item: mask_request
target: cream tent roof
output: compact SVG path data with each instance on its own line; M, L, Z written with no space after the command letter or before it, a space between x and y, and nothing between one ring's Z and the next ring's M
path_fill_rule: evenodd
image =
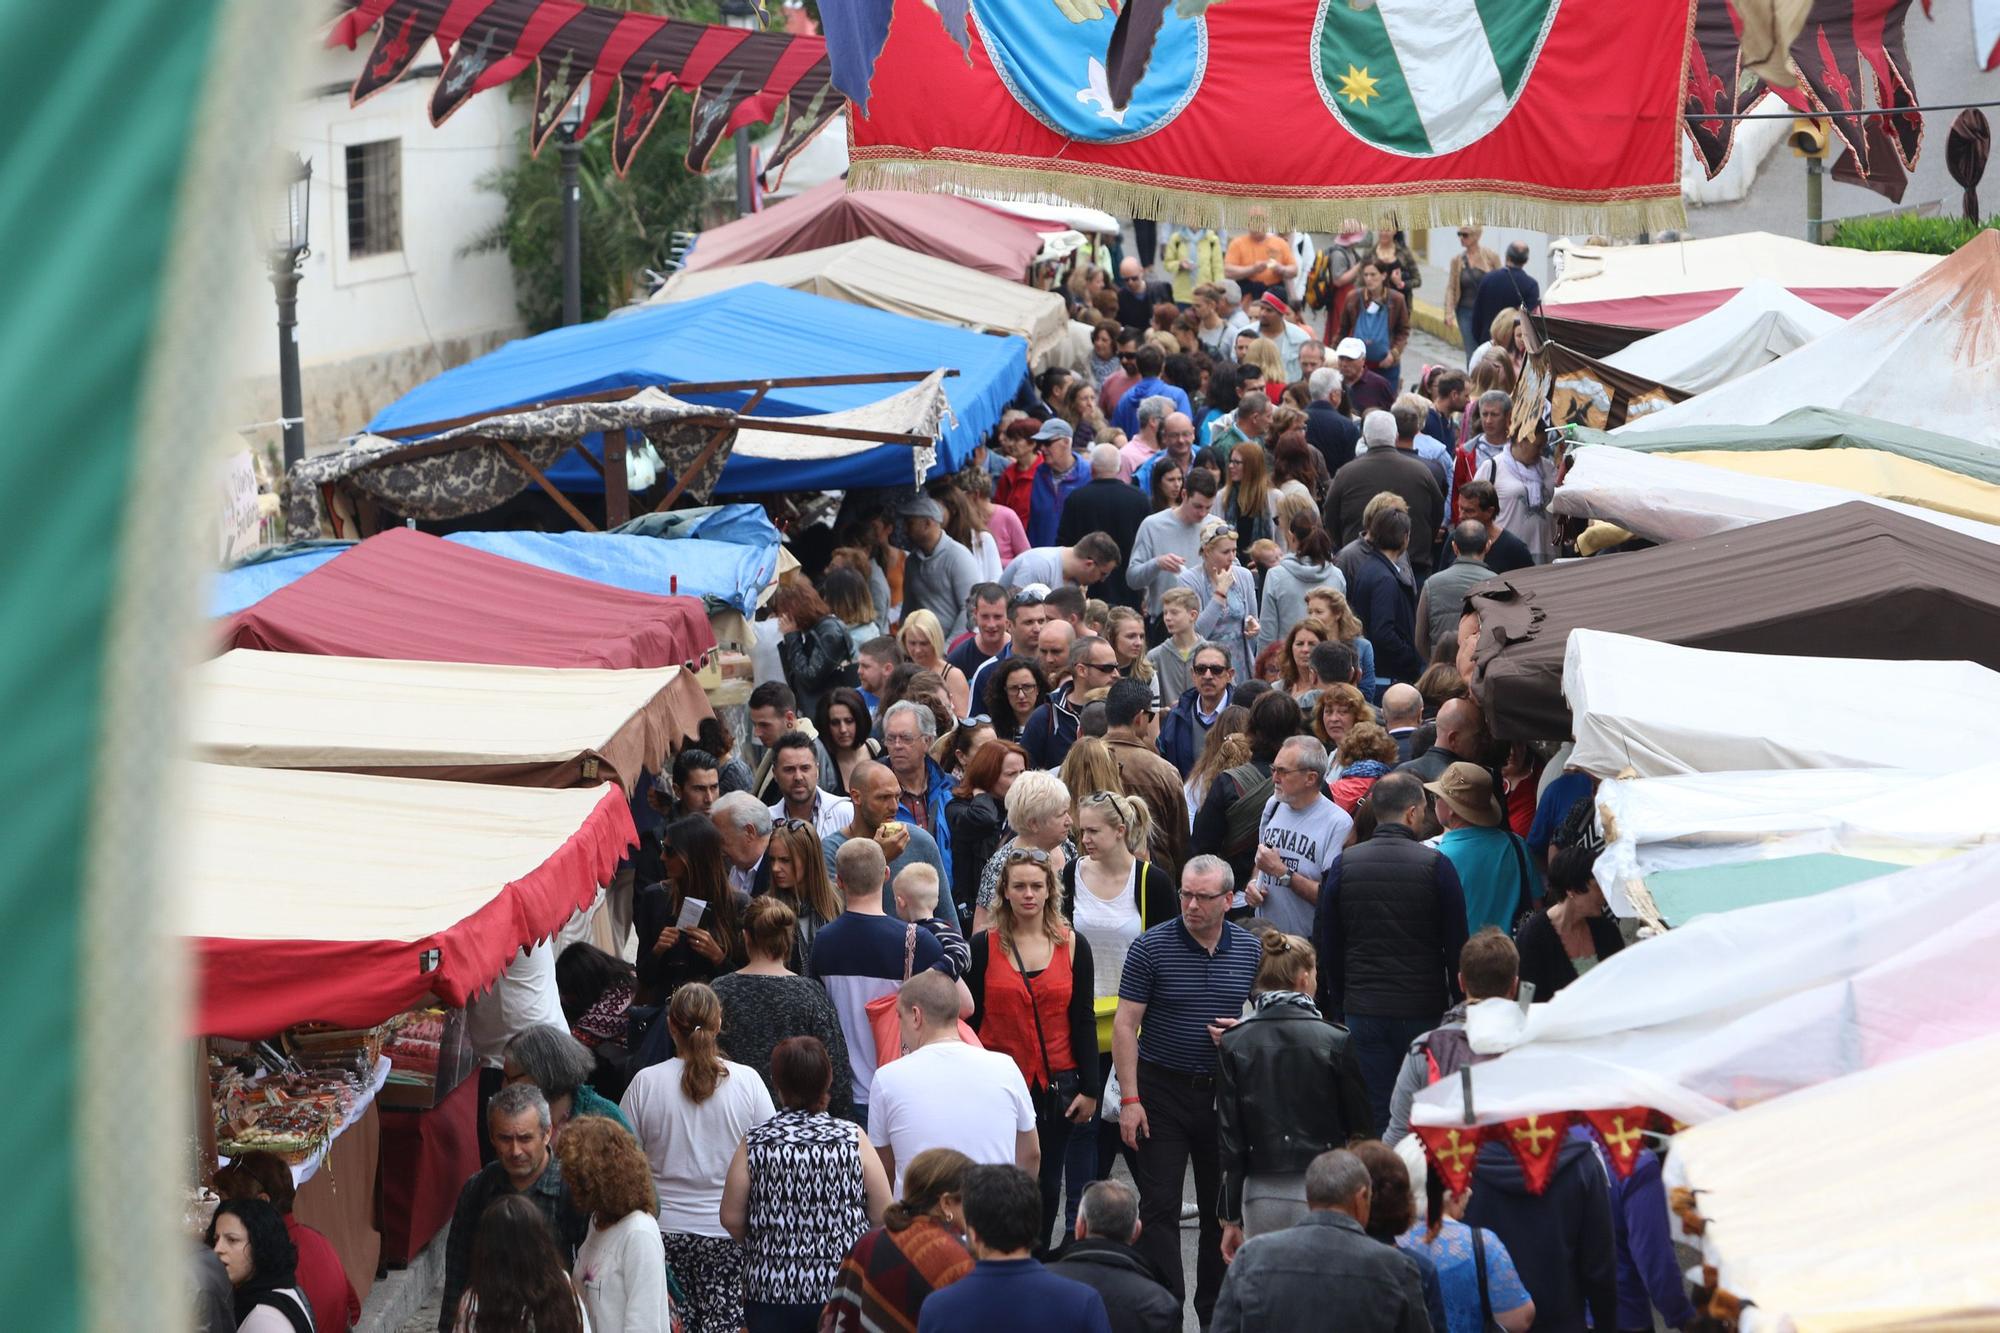
M1574 723L1575 749L1568 763L1603 778L1739 770L1878 767L1935 770L1972 766L2000 754L2000 674L1965 661L1892 661L1802 657L1713 651L1582 628L1571 631L1566 648L1563 689Z
M1614 446L1592 445L1574 450L1574 462L1551 502L1556 513L1605 520L1651 541L1666 543L1700 537L1861 500L1986 541L2000 543L2000 525L1886 498L1885 494L1911 494L1903 483L1920 470L1905 460L1861 450L1804 452L1805 459L1821 461L1824 476L1878 487L1876 494L1819 482L1763 476L1740 469L1769 457L1763 454L1708 454L1731 465L1719 466L1677 454L1642 453ZM2000 520L2000 490L1976 479L1946 476L1933 469L1924 469L1915 478L1935 504L1987 512Z
M1829 1333L1924 1327L1940 1330L2000 1327L2000 1267L1994 1263L1989 1188L2000 1171L2000 1139L1991 1128L2000 1111L2000 1085L1990 1075L2000 1057L2000 1038L1987 1037L1841 1078L1678 1134L1665 1174L1668 1185L1695 1189L1704 1262L1715 1265L1719 1286L1746 1301L1744 1329Z
M854 304L983 332L1019 335L1028 341L1030 364L1038 371L1059 355L1068 330L1067 310L1062 296L986 274L870 236L840 244L738 265L675 273L649 303L674 303L757 282L809 292Z
M1848 323L1793 354L1713 390L1626 424L1617 434L1624 436L1701 424L1735 425L1767 423L1794 409L1811 405L1838 408L2000 448L2000 414L1994 411L1995 386L2000 384L2000 232L1988 230Z
M1718 308L1687 323L1634 342L1603 360L1610 367L1691 393L1699 393L1754 370L1841 326L1845 320L1802 299L1767 277L1750 282Z
M1511 1001L1489 1000L1475 1006L1466 1030L1473 1050L1503 1054L1468 1069L1475 1120L1491 1124L1535 1114L1648 1107L1693 1125L1864 1069L2000 1032L2000 971L1991 960L2000 943L1999 848L1984 849L1808 898L1710 915L1661 936L1637 942L1599 964L1548 1002L1522 1009ZM1411 1111L1416 1125L1463 1124L1461 1085L1455 1079L1420 1091Z
M1822 308L1849 318L1937 265L1939 257L1899 252L1872 252L1818 245L1770 233L1750 232L1711 238L1648 245L1593 246L1564 241L1556 247L1563 256L1562 275L1543 292L1544 312L1564 318L1659 329L1672 328L1713 310L1739 290L1761 278L1772 281Z
M262 768L362 770L517 785L564 786L615 780L631 791L643 770L659 771L672 746L688 736L709 710L697 681L679 668L587 670L338 657L235 649L197 668L192 728L197 755L211 762Z

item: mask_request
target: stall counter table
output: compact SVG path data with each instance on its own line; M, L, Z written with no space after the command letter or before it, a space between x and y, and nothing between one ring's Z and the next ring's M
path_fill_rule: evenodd
M481 1167L477 1115L479 1081L476 1070L435 1107L424 1111L389 1107L381 1108L381 1255L383 1264L398 1267L408 1264L450 1221L464 1184Z

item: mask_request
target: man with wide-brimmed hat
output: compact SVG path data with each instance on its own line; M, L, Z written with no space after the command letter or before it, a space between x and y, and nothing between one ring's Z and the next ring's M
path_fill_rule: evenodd
M1454 864L1462 884L1470 933L1490 925L1511 933L1516 918L1539 898L1540 886L1524 841L1507 828L1502 809L1495 797L1492 774L1479 764L1461 761L1449 764L1437 780L1424 785L1435 798L1436 815L1445 832L1437 847Z

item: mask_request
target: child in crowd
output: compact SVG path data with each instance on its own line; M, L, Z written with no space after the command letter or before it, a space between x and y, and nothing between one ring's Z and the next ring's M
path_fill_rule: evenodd
M937 915L941 882L935 868L925 863L913 863L905 867L894 879L892 889L898 913L904 921L914 923L934 936L944 951L944 970L955 980L962 977L970 962L970 946L956 926Z
M1200 610L1200 599L1193 589L1176 586L1162 594L1162 621L1168 637L1147 653L1146 659L1152 666L1155 678L1158 706L1162 711L1172 709L1193 682L1189 660L1200 640L1194 629Z

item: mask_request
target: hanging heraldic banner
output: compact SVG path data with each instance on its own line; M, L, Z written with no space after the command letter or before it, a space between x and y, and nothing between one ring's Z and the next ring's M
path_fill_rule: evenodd
M1681 225L1680 115L1693 5L1679 0L1126 0L1118 12L1095 0L822 0L835 83L852 101L852 188L965 188L1014 197L1053 195L1125 216L1240 226L1251 204L1266 204L1275 227L1334 230L1343 218L1395 215L1403 227L1453 226L1467 219L1557 233L1627 232Z

